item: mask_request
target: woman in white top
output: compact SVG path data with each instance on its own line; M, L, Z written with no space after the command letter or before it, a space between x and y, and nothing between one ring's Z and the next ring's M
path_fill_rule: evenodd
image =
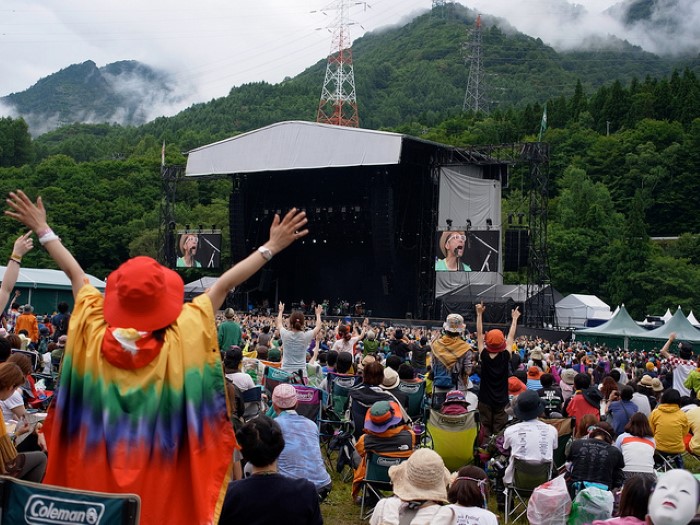
M621 451L623 455L625 466L623 469L626 479L636 474L642 474L655 477L654 463L655 443L652 430L647 417L642 412L636 412L631 416L629 421L624 428L625 432L619 435L615 444Z
M467 466L460 469L456 478L452 481L448 490L448 499L451 504L441 508L433 518L432 525L459 525L463 524L474 525L498 525L498 517L487 508L488 489L489 481L484 471L476 466Z
M281 338L283 351L281 368L288 372L294 373L301 370L304 376L307 377L306 360L307 350L309 349L311 342L319 332L321 328L321 316L322 308L320 305L315 308L316 320L315 327L311 330L304 330L305 326L305 319L303 313L299 311L293 311L289 318L289 323L290 329L285 328L283 319L284 303L280 302L277 320L277 327Z

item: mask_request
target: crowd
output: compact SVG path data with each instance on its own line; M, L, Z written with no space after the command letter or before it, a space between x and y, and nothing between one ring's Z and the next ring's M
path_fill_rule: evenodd
M461 315L451 313L440 328L398 326L348 319L324 322L322 305L315 307L313 319L293 310L287 318L281 302L276 316L238 315L231 308L216 314L229 290L261 268L272 256L306 234L304 213L292 210L283 218L275 217L266 245L222 275L212 289L184 306L182 278L151 259L139 256L126 262L110 276L104 296L87 283L81 267L48 225L41 198L34 202L20 191L10 194L8 214L29 228L71 281L76 304L71 312L62 304L53 318L35 317L30 305L8 307L0 347L0 366L0 396L4 417L20 419L13 432L6 424L0 427L0 467L5 474L79 489L138 493L142 500L142 524L163 521L194 523L272 522L321 523L320 503L333 488L321 454L321 428L301 413L301 391L285 381L265 393L259 388L270 368L290 376L290 382L326 390L337 422L352 421L353 496L361 504L376 504L370 524L411 523L497 523L498 517L487 508L488 494L514 482L520 462L553 464L559 433L548 421L574 418L575 428L561 472L572 500L583 491L598 490L618 497L617 515L601 515L615 523L688 523L697 511L700 489L685 465L686 456L700 454L700 365L687 341L675 345L674 334L658 352L629 351L580 342L517 337L518 309L513 310L507 334L498 329L483 330L484 305L476 305L476 332L469 333ZM440 455L424 446L425 423L401 385L421 385L432 410L451 416L478 412L480 424L477 445L486 455L479 467L467 464L450 474ZM13 350L37 355L37 362L60 367L59 386L45 425L29 430L20 415L30 401L10 401L42 365L13 361ZM399 460L389 470L394 496L377 501L363 501L360 491L370 451ZM2 307L8 303L23 255L33 247L29 233L16 240L0 291ZM30 433L33 450L21 450L16 436ZM260 496L280 504L261 508Z

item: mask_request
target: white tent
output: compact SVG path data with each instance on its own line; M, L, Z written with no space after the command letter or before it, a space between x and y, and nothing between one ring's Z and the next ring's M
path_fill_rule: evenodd
M184 288L185 294L190 295L198 295L205 292L205 291L213 286L213 284L217 282L218 277L203 277L189 283L185 284Z
M667 323L673 316L673 314L671 313L669 308L668 307L666 313L660 318L665 322L663 323Z
M613 316L609 306L596 296L583 294L571 294L555 304L558 327L564 327L583 328L591 325L591 321L596 321L603 322L608 320Z
M691 310L688 316L687 317L688 321L694 326L696 327L700 327L700 322L698 322L698 321Z

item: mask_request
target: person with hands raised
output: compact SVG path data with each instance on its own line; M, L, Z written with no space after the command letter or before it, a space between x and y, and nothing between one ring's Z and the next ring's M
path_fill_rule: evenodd
M483 302L476 305L476 315L477 341L481 365L481 384L478 396L479 400L478 406L482 431L482 436L485 440L492 434L498 434L507 425L508 417L505 408L509 404L508 385L509 366L513 344L515 338L517 323L520 314L518 306L511 311L512 320L507 338L500 329L493 329L485 333L483 329L483 317L486 307Z
M36 232L42 245L71 281L75 303L61 371L61 386L44 428L50 452L45 482L83 490L139 494L142 502L141 521L144 525L166 522L200 524L217 522L236 442L226 408L225 385L217 340L215 316L230 289L241 284L286 247L307 234L305 213L292 209L282 218L275 214L267 243L221 275L211 288L185 305L183 278L150 257L138 256L127 261L109 275L104 295L86 281L84 270L50 227L41 196L34 202L20 190L8 194L6 214Z
M0 288L0 310L4 310L10 298L10 294L16 283L21 265L23 256L33 248L32 230L17 238L14 244L12 253L8 261L7 266ZM12 300L16 300L22 293L17 289Z
M305 318L302 311L293 311L289 318L289 330L284 325L283 313L285 304L280 301L278 309L277 326L281 338L283 351L281 368L286 371L292 373L297 373L302 370L303 377L307 378L306 355L312 341L320 331L322 326L321 317L322 307L318 305L315 309L316 319L315 327L311 330L305 330Z

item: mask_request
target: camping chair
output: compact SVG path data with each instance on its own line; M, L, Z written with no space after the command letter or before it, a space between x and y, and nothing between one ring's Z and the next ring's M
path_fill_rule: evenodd
M575 427L575 418L571 417L570 418L542 419L541 421L556 427L558 434L558 447L554 450L553 461L553 466L556 472L557 471L565 466L566 460L566 456L565 452L567 443L573 438L573 434Z
M343 418L348 406L349 396L349 390L362 382L362 375L342 374L334 372L328 372L326 377L327 391L329 395L329 406L339 418Z
M654 468L657 473L663 473L669 470L683 468L684 466L683 456L686 452L680 453L676 453L662 452L657 449L654 454L654 460L655 464Z
M367 466L365 475L362 481L361 504L361 508L360 513L361 519L369 519L372 515L374 504L366 512L364 508L368 505L370 497L375 504L384 497L384 492L392 491L392 486L388 472L390 467L401 463L409 458L385 456L368 451L366 457Z
M326 392L320 389L310 386L294 384L297 396L297 406L295 410L298 414L306 417L312 421L319 427L322 416L322 410L326 403Z
M243 420L246 422L257 417L262 411L262 385L257 385L242 392L241 393L245 408L243 416Z
M137 494L111 494L99 492L77 490L61 487L24 481L5 476L0 476L0 525L25 525L57 523L98 523L102 525L135 525L139 524L141 500ZM51 517L55 514L59 519L47 519L50 509Z
M275 367L269 366L265 366L262 384L267 392L271 395L277 385L284 383L288 383L292 384L297 383L302 383L297 374L291 373Z
M408 395L408 403L407 412L409 417L415 422L423 419L424 415L425 391L425 381L415 382L407 382L401 381L398 386L398 390Z
M474 411L458 415L446 415L430 409L426 430L427 438L425 444L437 452L443 459L446 467L451 471L458 471L461 467L473 463L475 459L475 446L479 430L478 417L478 412Z
M31 363L33 372L38 372L39 370L40 357L38 353L33 351L16 349L12 349L11 352L13 354L19 354L23 355L29 359Z
M353 435L354 427L351 421L337 421L334 430L328 437L321 433L322 444L325 443L325 462L329 471L335 470L339 475L341 480L346 483L352 481L358 458L355 448L356 442ZM332 456L336 454L335 458Z
M46 389L43 392L38 390L37 391L35 379L31 374L26 377L25 384L21 387L25 402L33 409L46 410L50 403L54 393L53 391Z
M536 487L550 480L552 472L552 462L546 462L539 463L535 462L530 462L517 458L513 458L514 465L514 475L512 483L506 483L504 488L505 502L505 515L504 520L506 524L510 521L518 521L527 511L527 501Z

